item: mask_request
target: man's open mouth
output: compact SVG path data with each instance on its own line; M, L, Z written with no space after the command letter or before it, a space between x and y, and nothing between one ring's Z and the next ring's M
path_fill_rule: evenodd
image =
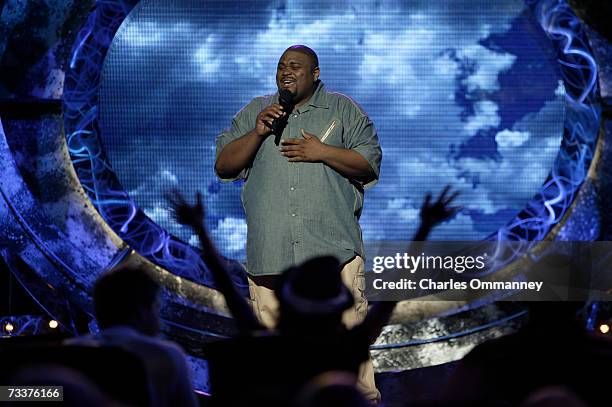
M281 84L285 86L289 86L296 82L295 81L294 79L283 79L281 82Z

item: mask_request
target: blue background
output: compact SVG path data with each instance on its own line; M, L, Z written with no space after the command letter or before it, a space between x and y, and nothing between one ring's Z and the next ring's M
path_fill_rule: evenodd
M232 116L253 97L275 92L274 69L283 50L294 43L309 45L319 53L321 78L329 89L348 94L365 108L377 127L384 155L380 183L367 193L361 224L366 242L407 239L414 231L421 199L427 190L438 190L449 181L462 192L459 202L465 209L460 215L435 231L434 239L463 240L483 239L518 213L543 183L557 154L563 130L563 90L552 46L521 1L499 1L493 10L489 1L450 1L397 3L393 2L241 2L232 3L185 0L177 1L141 1L124 22L112 43L104 65L100 93L100 122L106 154L124 187L148 216L180 238L195 243L195 238L170 219L162 193L175 186L192 196L198 189L206 195L208 225L224 254L243 260L246 228L239 197L241 184L219 184L213 173L215 135L230 124Z

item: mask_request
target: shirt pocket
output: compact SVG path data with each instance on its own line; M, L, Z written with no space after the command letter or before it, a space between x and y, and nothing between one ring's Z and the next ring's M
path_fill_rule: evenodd
M333 118L327 122L321 129L319 133L319 137L320 141L326 144L338 147L345 147L344 144L343 128L341 120L337 118Z

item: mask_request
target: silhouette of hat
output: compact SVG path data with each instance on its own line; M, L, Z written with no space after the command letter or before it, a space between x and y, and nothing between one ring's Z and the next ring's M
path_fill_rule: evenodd
M335 256L323 256L311 259L296 267L292 267L285 271L276 292L278 298L280 302L291 307L296 311L305 314L329 314L343 311L351 307L354 302L352 294L344 284L341 277L340 262Z

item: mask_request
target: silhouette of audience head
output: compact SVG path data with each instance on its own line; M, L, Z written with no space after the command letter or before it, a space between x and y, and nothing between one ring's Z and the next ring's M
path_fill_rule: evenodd
M159 331L160 327L158 305L159 284L150 276L144 268L132 265L126 265L115 269L102 275L95 284L93 292L95 312L99 327L103 329L120 325L127 325L146 335L156 335Z
M344 284L341 277L341 266L337 258L330 256L323 256L311 259L296 267L289 268L281 276L276 289L276 294L279 301L279 313L278 330L286 332L312 332L316 327L316 332L322 333L333 332L342 328L342 313L355 303L352 294Z
M570 407L586 407L587 403L583 400L569 388L561 386L546 386L541 388L540 388L530 394L520 405L520 407L555 407L559 406Z
M348 372L338 371L331 371L322 374L316 377L306 384L296 398L295 403L295 407L366 407L370 405L364 398L356 386L357 378L354 374Z

